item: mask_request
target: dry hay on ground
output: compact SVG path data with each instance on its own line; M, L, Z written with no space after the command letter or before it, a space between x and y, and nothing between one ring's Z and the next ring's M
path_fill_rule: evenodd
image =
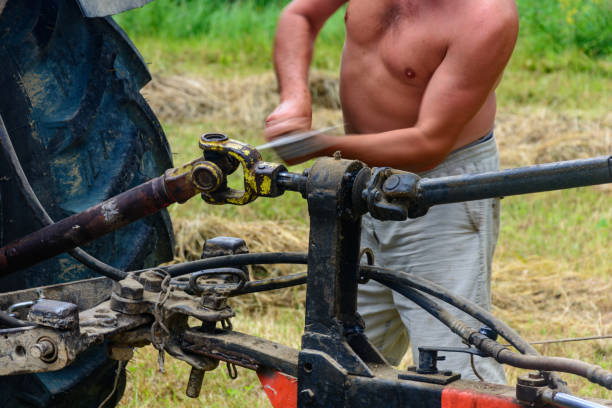
M586 118L582 112L559 112L543 107L524 107L507 110L502 109L497 118L496 131L503 167L518 166L592 157L612 153L612 113L608 113L599 118Z
M199 259L205 240L219 236L238 236L244 239L250 251L254 253L269 252L306 252L308 231L306 226L297 224L268 221L242 222L214 216L191 219L178 219L173 221L176 234L175 263ZM243 296L232 299L232 303L243 308L266 308L272 306L296 306L303 303L304 296L303 289L287 288L272 292ZM257 279L294 273L305 271L305 265L264 265L265 271L259 268L252 278Z
M192 121L203 118L212 119L221 119L225 122L238 123L243 126L263 126L264 119L278 104L278 95L275 77L271 74L253 75L254 76L222 79L216 78L199 78L182 76L156 77L143 89L142 93L160 119L164 121ZM338 81L334 77L316 72L311 75L311 91L314 108L325 110L338 110L340 106L339 100Z
M541 107L500 106L496 125L496 135L500 148L503 167L521 166L563 160L568 160L610 154L612 150L612 112L595 118L588 117L582 112L560 112ZM278 102L277 85L272 73L227 79L190 77L185 76L155 77L143 92L156 114L164 121L175 121L218 120L243 127L263 127L263 120L275 107ZM313 103L313 127L322 127L342 123L339 100L338 81L334 75L314 71L311 76L310 87Z

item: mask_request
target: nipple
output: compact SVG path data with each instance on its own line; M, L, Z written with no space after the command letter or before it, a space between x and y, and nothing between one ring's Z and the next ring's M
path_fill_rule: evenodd
M404 72L405 76L409 79L414 79L416 77L416 73L410 68L406 68Z

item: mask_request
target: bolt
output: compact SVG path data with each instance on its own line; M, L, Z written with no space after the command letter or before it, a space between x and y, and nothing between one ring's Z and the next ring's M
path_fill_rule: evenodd
M524 386L541 387L546 385L546 380L538 373L534 372L530 372L527 376L519 376L517 379L517 384Z
M51 362L47 360L52 359L56 352L55 344L51 340L47 339L41 339L35 344L30 347L29 352L34 358L38 358L44 361Z
M543 377L537 372L529 372L528 375L529 378L532 379L540 379Z
M202 190L206 192L213 192L221 185L223 176L221 169L213 163L209 162L205 162L200 164L193 168L192 175L195 185Z
M401 180L399 176L397 175L392 175L385 181L383 187L385 191L392 191L396 189L400 184Z
M192 367L188 381L186 391L186 395L191 398L198 398L200 394L201 389L205 372L204 370Z
M379 190L375 190L373 194L374 194L373 197L375 201L380 201L382 198L382 194Z
M264 164L260 164L256 167L260 170L262 170L266 169L267 166Z

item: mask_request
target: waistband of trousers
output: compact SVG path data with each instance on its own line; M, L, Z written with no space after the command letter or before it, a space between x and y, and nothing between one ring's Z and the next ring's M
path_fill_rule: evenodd
M433 175L442 172L447 169L455 168L460 166L466 162L476 162L482 160L489 159L498 155L498 150L496 140L492 129L489 133L477 140L450 153L444 161L432 169L418 174L422 177Z

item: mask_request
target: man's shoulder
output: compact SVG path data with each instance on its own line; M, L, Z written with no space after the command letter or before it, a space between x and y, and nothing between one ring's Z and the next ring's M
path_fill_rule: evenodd
M477 48L492 46L503 46L506 42L514 44L518 31L518 24L519 16L515 0L475 0L468 1L457 12L453 31L457 34L451 40L451 42L467 44ZM486 53L486 48L482 49Z
M461 27L463 32L464 31L485 36L494 33L513 31L517 30L519 17L517 6L515 0L473 0L468 2L467 7L462 7L458 12L462 17L455 20Z

